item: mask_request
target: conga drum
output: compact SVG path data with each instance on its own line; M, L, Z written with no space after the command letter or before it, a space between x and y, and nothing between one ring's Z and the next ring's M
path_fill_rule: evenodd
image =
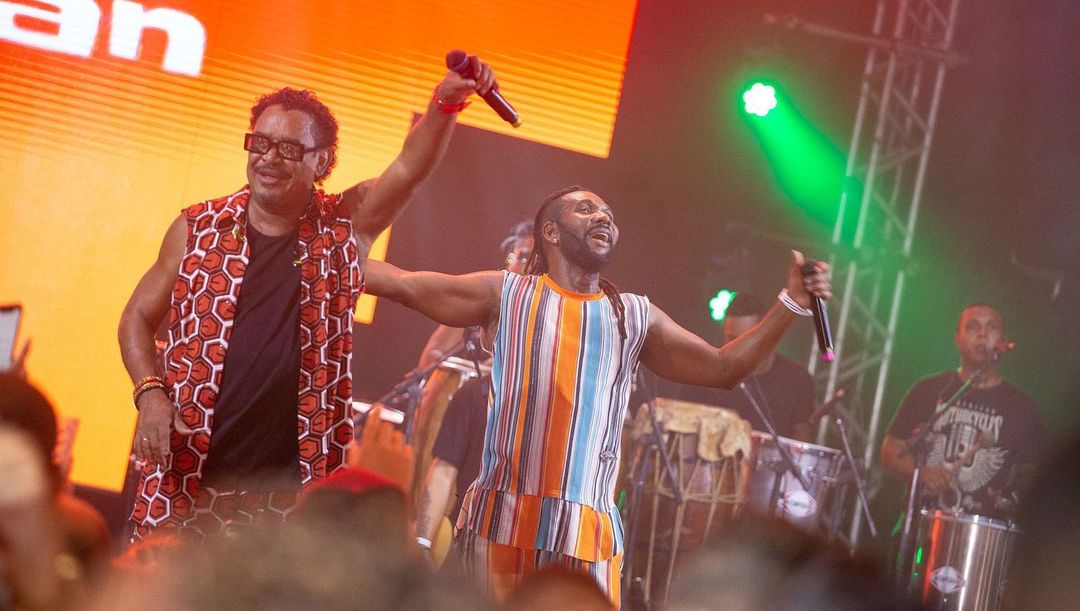
M422 390L420 403L416 411L413 444L416 461L413 494L413 499L420 499L425 479L432 460L432 450L449 403L460 387L471 378L476 377L476 367L472 361L457 357L448 357L429 377ZM490 366L480 363L480 370L483 375L490 375Z
M732 410L657 397L655 404L658 423L675 476L673 481L667 474L659 444L650 442L655 436L646 405L640 408L633 424L633 439L637 442L631 470L634 489L640 491L636 500L637 511L627 545L632 547L624 573L631 585L625 604L632 608L646 607L665 601L678 560L705 542L713 531L736 516L743 501L742 456L749 455L751 425ZM681 503L676 502L673 485L681 492Z

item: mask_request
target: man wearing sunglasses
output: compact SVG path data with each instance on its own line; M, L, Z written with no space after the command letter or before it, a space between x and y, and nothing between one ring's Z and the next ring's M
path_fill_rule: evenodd
M355 304L362 291L362 266L373 241L399 214L445 152L457 114L473 91L483 94L497 87L491 68L472 55L466 78L450 71L438 85L426 112L406 139L401 152L378 179L359 183L336 195L320 188L336 164L338 125L332 113L311 92L286 88L261 97L252 109L249 133L245 135L247 185L235 193L186 208L169 228L155 262L139 282L120 319L119 338L124 363L135 385L133 399L139 414L132 451L143 465L132 515L134 538L144 537L157 528L170 528L202 538L257 522L280 520L290 511L298 489L339 469L350 440L352 321ZM168 314L168 336L163 369L154 357L154 332Z

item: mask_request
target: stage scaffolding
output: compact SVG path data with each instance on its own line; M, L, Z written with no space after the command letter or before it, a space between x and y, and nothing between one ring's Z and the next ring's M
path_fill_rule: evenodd
M831 397L839 387L847 390L839 408L847 419L857 457L861 453L862 465L868 472L880 444L881 414L897 328L898 315L910 269L910 256L946 71L961 60L951 49L960 0L878 0L871 35L851 33L787 16L766 18L776 25L823 37L859 43L868 47L847 162L846 174L832 238L833 298L830 308L834 329L836 360L824 365L814 343L808 365L822 393L820 398ZM862 513L853 505L849 536L851 546L856 546L862 526ZM823 419L817 434L824 443L828 421Z

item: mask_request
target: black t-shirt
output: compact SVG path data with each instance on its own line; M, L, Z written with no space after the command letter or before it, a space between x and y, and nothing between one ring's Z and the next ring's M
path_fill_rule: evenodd
M814 409L814 382L805 367L777 353L772 367L764 373L749 376L744 380L747 388L763 411L767 414L781 436L791 436L795 425L808 420ZM731 390L684 385L677 390L674 398L736 410L741 417L751 422L753 430L763 431L767 429L745 394L738 388Z
M487 398L490 378L486 377L470 379L456 392L448 406L443 418L441 427L432 450L433 456L445 461L457 468L458 472L456 481L457 495L450 521L455 524L466 490L480 473L482 452L487 418Z
M1015 479L1018 465L1037 462L1045 435L1042 414L1035 400L1006 381L991 388L969 388L932 427L927 439L927 466L952 468L956 474L954 487L935 497L923 499L926 506L998 518L1010 518L1015 510ZM917 382L907 393L888 431L890 437L907 440L932 417L938 406L954 394L962 384L958 374L952 370Z
M249 262L241 287L228 349L224 362L221 386L213 417L211 445L203 472L203 482L224 489L261 490L297 490L300 485L297 412L298 406L300 360L299 325L300 293L300 268L292 263L296 258L297 231L276 237L263 236L249 225L246 234L250 250Z

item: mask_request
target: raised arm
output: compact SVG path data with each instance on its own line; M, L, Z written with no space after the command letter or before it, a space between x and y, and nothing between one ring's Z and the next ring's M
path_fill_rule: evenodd
M704 340L680 326L658 307L650 307L649 326L640 360L657 374L677 382L730 389L749 374L762 359L772 352L796 315L778 302L754 328L720 348L714 347ZM788 294L804 307L809 307L812 294L825 299L831 297L827 266L823 265L814 273L804 277L801 270L804 259L800 253L792 250L787 285Z
M363 246L369 247L383 230L387 228L405 208L419 186L440 161L448 145L456 119L456 112L443 112L442 106L459 104L465 101L473 91L483 94L496 86L491 68L474 56L470 56L471 78L464 78L455 72L449 71L436 89L435 97L429 102L426 112L409 133L399 154L369 189L363 182L345 190L344 201L351 211L354 231Z
M119 323L118 336L123 362L133 382L149 376L161 375L161 367L155 350L154 333L166 314L185 247L187 230L185 219L180 215L170 226L161 245L157 259L139 282L124 309ZM139 416L133 449L139 460L164 464L168 455L170 428L176 409L165 391L155 389L142 394L139 399Z
M382 261L368 260L365 265L365 289L368 293L393 300L419 312L440 323L452 327L464 327L478 325L486 327L497 318L504 272L490 271L478 272L457 276L431 272L408 272Z

